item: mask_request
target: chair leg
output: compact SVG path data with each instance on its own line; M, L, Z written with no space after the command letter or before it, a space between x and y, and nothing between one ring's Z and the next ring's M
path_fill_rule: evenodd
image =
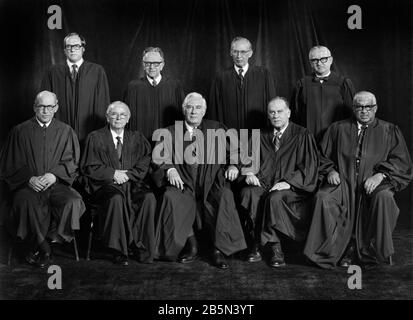
M90 227L88 242L87 254L86 255L86 260L90 260L90 254L92 242L93 234L93 217L92 220Z
M73 238L74 248L76 261L79 261L79 256L77 244L76 237Z

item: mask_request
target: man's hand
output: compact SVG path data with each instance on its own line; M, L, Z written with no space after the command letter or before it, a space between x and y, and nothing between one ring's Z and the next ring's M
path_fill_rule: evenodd
M184 183L181 178L178 172L175 168L171 168L173 169L169 169L167 173L167 178L170 184L182 190L183 192L184 188Z
M225 172L225 178L229 180L230 181L234 181L238 176L239 172L238 168L233 165L232 165L228 167L228 168Z
M287 190L291 188L290 184L289 184L286 182L280 182L276 183L269 191L271 192L272 191L276 191Z
M126 173L127 173L127 170L115 170L114 176L113 179L115 184L120 184L118 185L125 183L129 180L129 178Z
M29 187L35 191L38 192L44 191L43 190L46 186L46 182L44 182L41 180L42 176L35 176L31 177L28 183Z
M338 172L334 170L333 170L328 174L327 179L328 183L334 185L339 185L341 182L340 177Z
M261 186L259 179L253 174L249 174L248 176L247 174L245 181L247 185L250 185L262 187Z
M364 186L365 190L367 194L371 194L380 184L383 181L384 177L382 173L378 173L370 177L365 181Z
M57 181L57 179L55 175L51 173L47 173L44 175L39 177L41 182L45 185L44 189L41 191L45 191L47 189Z

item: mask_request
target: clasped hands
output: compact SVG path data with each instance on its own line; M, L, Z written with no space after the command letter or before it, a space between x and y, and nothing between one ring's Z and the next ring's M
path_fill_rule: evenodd
M46 190L57 181L57 179L55 175L51 173L47 173L41 176L35 176L31 177L28 183L30 188L37 192L41 192Z
M287 190L291 188L291 185L288 183L284 181L280 182L278 182L274 184L274 185L269 191L269 192L276 191ZM249 185L257 186L261 187L261 185L259 179L253 174L247 174L246 178L245 182Z
M114 183L119 185L125 183L129 180L129 178L127 174L127 170L115 170L114 177L113 176Z
M380 184L383 180L385 176L381 173L377 173L372 176L366 179L364 183L364 188L367 194L371 194ZM339 185L341 181L340 176L338 172L334 170L332 170L327 177L328 184Z

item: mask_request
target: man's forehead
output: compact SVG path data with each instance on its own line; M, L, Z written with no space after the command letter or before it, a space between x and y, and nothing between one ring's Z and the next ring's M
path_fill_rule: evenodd
M125 106L118 104L120 105L114 105L111 109L112 112L127 112L127 108Z
M330 53L328 49L326 48L319 48L312 50L310 53L310 58L317 58L330 56Z
M203 99L199 97L193 97L189 98L186 104L186 105L195 106L199 106L197 105L203 106Z
M79 36L75 35L74 36L70 36L70 37L66 39L66 43L69 44L81 44L81 40Z
M280 100L276 100L276 101L271 102L268 107L268 110L271 111L278 111L278 110L286 108L286 105L284 101Z
M357 105L365 105L376 104L376 101L374 96L370 94L365 94L361 95L357 95L354 100L354 103Z
M233 49L240 50L240 49L243 50L249 50L250 48L250 43L249 45L248 41L242 39L240 40L239 40L233 43Z
M55 104L56 101L54 96L50 94L42 94L37 100L37 105L51 105Z
M159 62L163 61L163 60L159 52L157 52L151 51L146 53L143 59L143 61L148 62Z

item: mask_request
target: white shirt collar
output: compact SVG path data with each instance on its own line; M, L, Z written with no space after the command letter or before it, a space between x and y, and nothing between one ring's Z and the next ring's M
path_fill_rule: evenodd
M75 63L71 62L67 59L66 61L68 66L71 71L72 69L72 65L75 64L77 65L78 69L79 69L82 64L83 64L84 60L82 57L80 60Z
M318 78L322 78L327 77L331 74L331 70L328 72L329 73L323 76L318 76L317 74L315 75L317 79Z
M121 134L117 134L116 132L111 129L110 129L115 147L117 144L117 139L116 139L119 135L121 138L121 142L123 145L124 141L124 130L122 130Z
M246 65L242 67L243 71L243 75L244 77L249 68L249 64L247 63ZM241 69L241 67L239 67L234 64L234 67L237 74L239 74L239 69Z
M153 79L147 76L146 77L149 83L152 85L154 79L156 81L157 85L159 84L162 78L162 76L160 73L159 76Z
M362 124L361 123L357 121L358 130L361 130L361 127L364 125ZM368 127L368 124L365 124L366 127Z
M40 122L37 117L35 117L37 122L38 122L38 123L42 128L45 124L47 129L48 125L49 126L52 120L48 121L50 122L44 123Z
M289 121L287 124L283 129L279 130L279 131L274 128L273 132L274 134L274 135L278 132L282 133L281 134L281 136L282 136L284 132L287 128L289 124Z

